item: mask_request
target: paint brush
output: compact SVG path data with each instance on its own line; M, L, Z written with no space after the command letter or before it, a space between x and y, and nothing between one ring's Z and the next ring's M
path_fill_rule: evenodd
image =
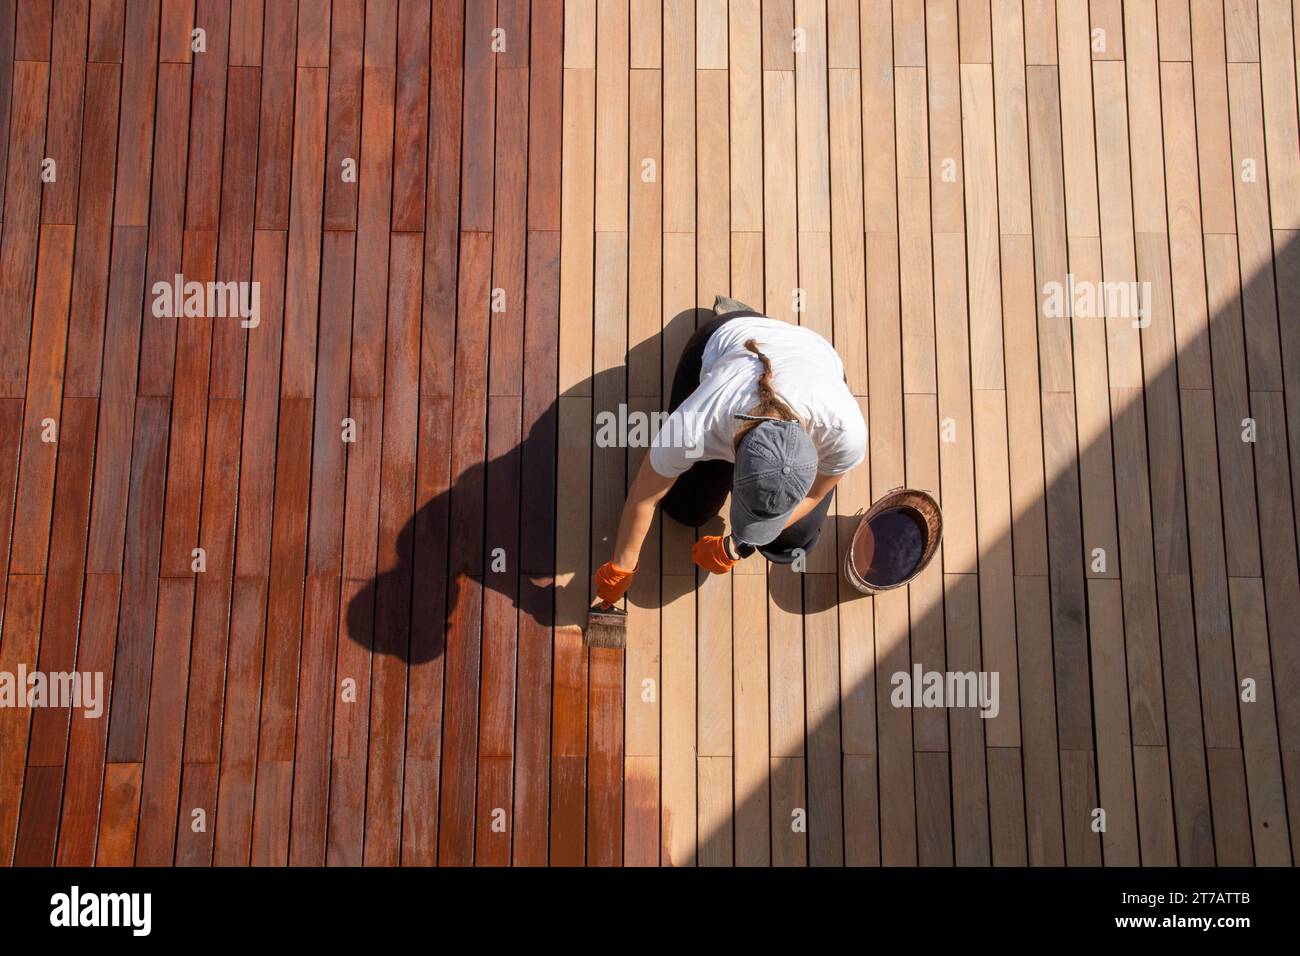
M590 647L625 648L628 613L616 606L599 603L589 609L587 625L584 635L584 643Z

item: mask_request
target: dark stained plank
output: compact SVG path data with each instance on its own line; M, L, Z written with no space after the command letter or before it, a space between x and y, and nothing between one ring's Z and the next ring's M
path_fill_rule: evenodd
M282 231L258 231L254 234L252 280L260 284L262 315L257 334L249 336L245 396L245 408L240 472L239 522L236 540L236 573L240 576L267 578L270 571L272 512L275 472L267 464L275 459L278 420L284 283L286 259L286 235Z
M496 24L496 0L467 4L465 16L464 76L460 225L461 231L487 232L493 229L494 150L495 80L497 54L492 52L492 31Z
M408 781L403 797L403 864L430 866L437 862L438 836L439 777L443 719L444 633L448 594L446 586L450 431L450 399L427 395L424 385L426 378L422 369L415 485L416 512L405 532L410 537L412 580L433 582L432 587L414 587L411 604L409 673L405 745Z
M45 573L52 511L67 336L74 237L74 226L48 225L41 228L41 232L28 361L23 441L14 515L14 536L8 572L12 574Z
M289 200L289 224L282 345L279 428L276 445L275 498L272 520L266 654L263 670L252 849L254 862L281 865L288 860L292 795L292 772L301 652L313 434L313 398L321 257L321 203L328 79L321 70L298 69L294 106L292 188Z
M32 708L7 707L0 710L0 808L0 864L7 866L13 864L24 778L23 769L27 750L32 713ZM41 627L42 599L46 582L44 575L9 575L7 582L5 631L0 648L0 669L15 674L22 664L31 670L36 667Z
M178 810L194 605L195 579L163 578L159 586L152 679L150 683L148 723L144 769L142 777L135 863L144 866L168 866L173 864L178 822ZM185 825L189 825L189 812L181 808Z
M607 648L592 648L589 654L589 678L590 690L588 702L589 756L587 772L587 864L593 866L622 866L623 859L624 748L623 744L624 690L624 651Z
M333 4L330 36L329 97L324 187L325 191L323 226L326 230L356 228L357 189L356 166L359 158L364 14L362 0L340 0Z
M310 490L312 404L309 398L281 397L276 454L275 487L265 651L261 687L262 693L257 752L257 788L254 809L253 863L260 865L283 865L287 860L291 795L284 775L293 760L295 707L297 702L304 587L307 512Z
M232 592L222 731L222 743L213 857L213 864L220 866L249 865L251 857L253 802L256 765L259 693L265 637L267 586L265 578L236 577Z
M159 398L141 396L136 403L134 443L130 457L131 467L122 573L121 604L108 742L108 760L113 763L139 764L144 758L149 686L155 631L168 421L167 401Z
M99 438L95 445L95 507L91 520L86 570L116 573L122 571L122 550L125 545L127 491L130 482L136 385L146 250L146 231L140 226L120 226L113 230L113 254L109 264L108 311L104 326L104 361L100 387Z
M457 730L444 737L440 778L438 864L444 866L467 866L473 863L475 824L475 808L478 701L477 689L479 677L483 590L481 579L454 571L455 576L449 586L445 663L444 724Z
M13 108L8 131L8 168L4 194L3 231L0 235L0 397L22 397L26 379L32 305L36 279L41 187L39 177L31 175L31 171L40 168L45 134L49 64L33 62L17 62L13 70Z
M178 320L174 308L164 309L158 298L163 285L173 286L175 275L182 272L186 176L186 147L189 125L191 67L187 64L160 63L158 70L157 122L155 132L153 177L148 215L149 224L145 311L142 331L138 395L160 398L170 397L173 385Z
M159 42L159 58L161 63L188 63L200 57L192 51L192 34L196 26L203 27L204 23L196 21L195 0L162 0L162 15Z
M395 116L393 169L392 228L394 232L417 232L423 229L425 210L427 129L429 120L430 24L431 12L429 0L401 0L398 13L398 44L396 66Z
M224 282L249 282L252 278L257 125L259 120L260 72L253 68L233 67L228 71L225 145L223 153L221 213L218 237L217 280ZM250 338L256 339L265 334L261 329L245 329L240 321L225 321L214 324L209 392L211 399L243 399L244 379Z
M76 670L79 615L81 603L97 409L94 399L72 399L65 401L50 541L50 558L42 626L39 669L46 673L67 673ZM16 861L30 865L53 865L72 708L51 706L34 711L27 760L28 768L46 768L54 772L47 779L26 781Z
M0 5L0 129L8 130L12 104L11 99L14 77L14 56L15 0L1 0ZM5 186L7 179L7 163L9 144L7 135L0 137L0 204L3 204Z
M299 679L299 696L294 757L294 771L289 858L290 865L324 866L326 853L332 720L337 694L334 687L335 645L339 635L340 576L308 571L304 593L303 638Z
M492 281L492 303L489 356L490 364L490 394L494 396L520 396L524 358L522 328L525 308L528 121L528 73L518 69L501 69L497 78L497 151L494 209Z
M466 232L462 234L455 352L457 373L454 386L451 473L457 478L451 494L449 573L481 574L484 566L483 538L484 528L484 463L486 453L487 363L492 235Z
M328 67L331 30L331 3L327 0L299 0L297 13L298 23L297 66L302 67Z
M89 33L87 59L90 63L121 64L123 45L123 27L125 14L126 0L90 0L89 19Z
M0 399L0 568L7 575L14 514L13 510L22 437L23 400L16 398ZM4 579L0 576L0 626L4 621Z
M402 793L407 687L406 661L410 655L410 619L412 576L411 536L403 531L413 519L417 436L422 247L420 234L395 234L392 241L387 322L378 540L379 576L376 581L375 652L371 673L372 687L366 810L366 864L396 865L400 860Z
M100 814L95 865L124 867L134 865L136 830L140 804L141 764L137 762L111 762L104 767L102 801L99 808Z
M486 516L486 564L483 575L485 588L480 695L480 757L512 757L514 748L516 655L518 644L518 610L520 579L518 546L521 520L520 503L521 478L519 441L520 415L518 402L508 398L492 398L488 407L488 460L486 464L486 495L491 504Z
M530 477L521 490L521 514L537 516L521 523L519 548L520 588L519 642L516 677L516 721L519 726L550 727L551 709L552 634L554 598L550 585L553 580L555 555L556 436L557 422L559 233L531 231L528 238L527 310L525 320L525 352L533 358L524 368L521 471ZM522 865L544 865L548 858L548 807L550 742L546 735L520 734L515 745L514 863ZM544 189L545 181L531 180Z
M42 192L41 222L71 224L78 222L77 202L82 150L83 90L86 78L88 9L84 2L64 0L56 5L49 79L49 96L45 156L56 160L57 177L54 181L45 183Z
M450 486L452 363L447 360L447 346L455 336L455 313L446 304L455 301L457 282L459 175L460 169L462 4L440 0L431 12L430 63L425 187L423 289L420 344L419 421L415 478L415 514L409 527L413 580L438 582L435 586L413 588L411 610L409 680L405 742L407 783L403 799L402 863L432 866L438 859L445 656L443 652L449 594L446 581Z
M231 31L230 62L232 66L260 66L262 61L264 6L263 0L231 0Z
M558 231L560 227L561 125L547 120L562 112L562 60L563 0L534 0L531 11L533 38L530 49L529 136L529 163L528 226L530 230Z
M258 171L255 216L255 226L259 229L286 229L288 225L294 106L296 27L296 0L270 0L266 3L261 28L261 77L262 95L258 142ZM232 58L232 63L239 63L248 57ZM232 13L232 24L237 21L237 11Z
M251 280L261 283L262 318L255 335L249 335L235 545L235 578L232 590L213 862L218 865L248 865L251 852L253 800L265 635L275 471L265 463L274 461L279 414L280 353L286 249L286 234L278 231L256 231L253 240Z
M186 712L181 803L185 812L201 809L206 817L205 826L196 830L182 814L177 836L176 863L181 866L211 863L214 839L219 760L235 556L234 542L238 481L231 479L239 470L242 401L214 397L209 404L206 434L204 490L201 521L201 538L207 557L207 570L197 578Z
M214 325L238 320L198 315L177 318L176 371L172 400L162 545L161 574L166 577L191 578L195 575L196 550L205 547L198 534L202 491L211 343ZM215 279L216 233L186 230L182 257L182 273L188 281L207 283Z
M327 79L323 71L302 68L298 71L295 104L293 182L290 206L289 239L285 302L281 395L286 398L311 398L314 389L319 282L321 262L321 202L327 102Z
M16 30L15 55L16 60L49 61L50 55L54 0L34 0L18 4L18 17Z
M68 753L64 776L61 821L59 826L57 863L61 866L90 866L94 864L99 817L99 800L104 778L104 752L108 731L105 718L83 710L73 712L68 734ZM117 633L117 600L122 578L115 574L87 574L77 646L77 670L103 674L105 690L113 686L113 646Z
M155 104L158 71L157 62L159 8L157 4L129 3L126 10L120 118L118 128L119 140L114 212L114 225L148 226L149 221L150 186L154 140Z
M476 800L478 805L475 842L475 866L509 866L513 821L510 817L512 770L512 759L508 756L494 756L480 755L478 759Z
M77 241L74 259L65 395L79 397L98 397L100 393L105 323L108 298L116 149L117 114L120 89L121 67L116 64L91 63L86 66L85 121L82 136L85 152L98 160L82 165L77 217Z
M347 373L350 343L354 238L350 233L326 233L323 238L321 311L318 338L319 373L316 392L307 554L307 577L303 629L302 668L295 754L296 769L290 857L292 863L323 865L326 842L329 769L335 694L333 683L339 624L347 444L343 443L340 423L347 417Z
M393 170L394 116L397 0L367 3L363 73L361 143L358 164L357 265L354 309L351 392L354 397L380 398L383 390L384 335L388 281L388 259Z
M229 37L229 3L218 0L198 0L196 14L198 23L205 32L206 52L194 56L186 199L185 230L217 230L221 199Z
M370 684L370 655L374 618L374 590L370 579L345 579L342 592L336 671L339 699L334 718L326 856L328 865L361 866L365 821L364 812ZM349 456L349 470L351 474L354 456Z

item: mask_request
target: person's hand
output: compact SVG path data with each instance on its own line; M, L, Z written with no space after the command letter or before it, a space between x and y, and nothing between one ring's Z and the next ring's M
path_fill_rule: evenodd
M702 568L716 574L721 574L729 571L737 564L739 559L731 557L726 546L726 540L724 536L703 536L694 546L692 550L692 556L695 563Z
M616 603L623 597L629 586L637 569L625 570L616 566L612 561L608 561L597 570L594 577L597 596L603 605L612 605Z

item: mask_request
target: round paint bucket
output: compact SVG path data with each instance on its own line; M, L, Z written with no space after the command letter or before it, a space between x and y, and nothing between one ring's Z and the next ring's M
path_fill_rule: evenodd
M853 535L845 556L845 576L861 593L872 594L899 587L914 579L927 565L937 550L942 536L942 518L939 506L930 493L898 487L884 495L863 515Z

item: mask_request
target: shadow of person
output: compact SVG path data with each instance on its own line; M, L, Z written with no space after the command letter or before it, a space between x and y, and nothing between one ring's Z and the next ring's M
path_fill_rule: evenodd
M559 438L560 421L572 422L572 409L591 409L592 436L600 413L620 414L619 405L646 404L628 395L666 394L682 345L698 323L713 314L707 309L690 309L676 315L658 336L637 344L627 355L625 364L602 370L571 387L536 414L521 441L505 452L473 463L415 511L395 540L396 562L370 580L347 601L346 624L349 639L376 652L419 665L442 655L448 630L457 616L482 614L483 629L506 624L514 613L531 623L530 632L586 623L575 611L591 603L591 572L609 556L628 479L626 447L591 448L589 497L589 534L589 546L580 558L556 553L556 525L570 513L557 505L572 489L559 487L559 456L568 454ZM427 443L454 442L449 425L432 426L426 421L420 424L421 455ZM681 595L668 591L657 591L659 606ZM582 600L558 600L569 588L581 592ZM501 423L507 427L519 408L512 407ZM549 356L528 354L527 361L546 361ZM489 431L498 423L489 411ZM529 395L520 400L527 410Z

